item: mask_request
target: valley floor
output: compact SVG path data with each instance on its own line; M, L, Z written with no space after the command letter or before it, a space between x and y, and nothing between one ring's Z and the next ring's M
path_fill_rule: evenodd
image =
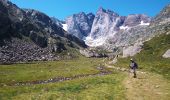
M128 69L124 68L114 67L110 65L103 65L103 59L97 59L81 58L79 59L71 60L67 60L52 62L39 62L27 64L0 65L0 100L11 100L9 99L16 100L170 100L170 81L162 76L161 75L149 72L144 72L138 71L138 78L133 78L132 75L128 71ZM62 80L54 81L49 80L55 80L55 78L59 78Z

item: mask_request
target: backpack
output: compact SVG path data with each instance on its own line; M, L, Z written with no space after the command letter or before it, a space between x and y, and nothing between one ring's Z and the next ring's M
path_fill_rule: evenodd
M134 67L138 69L138 65L135 61L134 63Z

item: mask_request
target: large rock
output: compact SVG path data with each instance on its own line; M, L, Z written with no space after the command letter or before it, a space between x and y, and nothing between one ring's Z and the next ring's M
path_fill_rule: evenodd
M170 58L170 49L169 49L161 56L164 58Z
M124 47L123 50L123 57L130 57L135 55L141 51L142 49L142 44L135 44L135 45L127 47L128 48Z

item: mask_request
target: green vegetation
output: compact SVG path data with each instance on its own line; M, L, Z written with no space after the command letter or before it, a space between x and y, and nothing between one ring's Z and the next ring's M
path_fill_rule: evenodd
M0 96L0 100L6 100L10 99L17 100L38 100L36 99L43 100L57 100L55 99L64 100L69 100L67 99L76 100L105 100L103 99L111 100L115 99L119 100L125 98L124 94L124 90L125 90L122 84L122 80L124 79L124 74L115 72L111 69L108 69L113 71L113 73L109 75L99 76L95 76L89 77L79 78L72 80L60 82L44 84L31 85L19 86L9 86L5 84L16 82L32 81L37 80L41 80L64 76L65 78L66 76L71 77L76 75L89 74L94 74L99 72L100 71L95 68L102 62L102 59L88 58L79 57L79 59L67 60L48 62L38 62L27 64L22 64L4 65L0 65Z
M41 80L53 78L57 77L61 77L61 76L65 77L69 77L81 74L92 74L97 73L100 71L95 68L99 65L99 62L101 62L101 59L89 59L82 58L78 59L70 60L65 60L50 62L38 62L27 64L22 64L4 65L0 65L0 83L8 83L28 81L35 80Z
M79 79L68 81L63 82L59 83L53 83L41 85L26 86L6 87L1 87L0 92L0 99L12 99L21 100L26 99L31 100L29 99L35 100L33 99L45 100L49 100L53 99L54 100L58 99L63 100L72 99L83 100L81 99L88 100L100 100L109 99L111 100L115 98L118 99L123 99L124 97L124 89L122 88L121 83L120 83L123 78L123 75L115 74L111 75L110 75L99 77L87 78Z
M170 59L168 59L162 58L162 56L169 48L170 50L170 33L169 35L163 34L160 35L156 37L155 37L149 41L145 42L144 45L144 49L138 54L133 57L138 62L139 68L145 70L158 73L162 75L168 79L170 79ZM117 61L119 62L114 65L122 67L127 67L129 66L129 62L130 58L121 58Z
M138 54L134 57L138 63L140 69L148 73L143 73L138 73L138 78L134 79L126 72L116 72L114 69L108 68L105 69L112 71L113 73L108 75L98 76L91 76L78 78L61 82L57 82L44 84L30 85L9 86L8 84L12 84L20 82L34 81L39 80L47 80L52 78L61 77L73 77L77 75L96 74L100 72L97 68L100 64L104 63L103 59L93 58L85 58L81 56L74 50L70 48L71 54L65 51L61 54L65 59L70 56L74 55L74 59L70 60L53 61L43 62L34 62L27 64L0 65L0 100L34 100L69 100L67 99L76 100L122 100L132 98L129 100L136 99L145 98L146 100L151 98L158 99L163 98L169 100L169 94L170 89L169 84L170 74L170 59L161 58L162 56L170 47L170 35L163 34L158 37L155 37L149 41L144 43L144 49ZM130 58L120 58L114 66L127 67L128 69ZM147 71L154 72L154 73L149 73ZM167 79L163 78L162 75L167 78ZM146 90L149 91L147 94ZM160 74L154 74L156 73ZM138 88L135 87L138 86Z

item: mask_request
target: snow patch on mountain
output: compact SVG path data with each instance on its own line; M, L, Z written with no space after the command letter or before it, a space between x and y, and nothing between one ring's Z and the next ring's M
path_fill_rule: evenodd
M144 21L141 21L140 25L150 25L150 23L144 23Z
M131 28L127 26L120 26L120 30L127 30Z
M66 32L68 28L67 29L68 25L66 24L62 24L63 27L62 27Z

